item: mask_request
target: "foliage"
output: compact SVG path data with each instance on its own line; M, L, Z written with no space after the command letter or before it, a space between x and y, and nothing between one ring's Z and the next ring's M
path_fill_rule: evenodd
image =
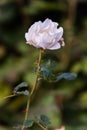
M26 128L30 128L33 127L34 123L35 124L42 126L42 127L46 128L51 124L49 118L48 117L44 115L40 115L40 116L34 118L36 119L30 119L25 121L24 124Z
M29 91L28 90L20 91L19 90L19 89L24 87L28 87L28 84L25 82L23 82L21 83L15 87L13 93L14 91L14 94L20 95L21 94L25 94L23 95L29 96Z

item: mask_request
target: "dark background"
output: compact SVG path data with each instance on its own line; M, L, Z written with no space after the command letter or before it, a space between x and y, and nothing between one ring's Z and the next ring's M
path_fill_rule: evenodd
M16 85L24 81L28 83L31 88L35 80L35 75L34 71L35 63L37 59L38 55L38 49L28 45L26 43L24 36L30 26L35 22L40 20L44 21L47 18L49 18L56 22L58 22L60 26L63 26L64 30L65 47L59 50L53 51L46 51L46 55L50 55L55 57L57 64L56 68L56 72L74 72L78 74L78 77L74 81L70 81L62 80L56 83L50 83L42 81L40 85L40 90L38 90L36 97L32 102L30 112L30 117L37 115L41 113L46 114L50 118L52 123L52 127L56 127L57 128L61 125L65 125L66 130L87 130L87 0L0 0L0 130L12 130L17 126L22 124L24 117L24 111L26 104L27 99L24 95L6 99L2 99L6 96L10 95Z

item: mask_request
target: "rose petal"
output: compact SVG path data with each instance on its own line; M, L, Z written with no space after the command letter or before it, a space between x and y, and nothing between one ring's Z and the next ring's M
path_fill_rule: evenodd
M25 33L25 38L27 42L29 41L29 37L28 33Z
M47 49L51 50L55 50L60 48L61 47L59 43L55 43L57 44L54 44L47 48Z
M63 29L64 28L60 27L59 28L57 31L57 41L58 41L62 38L63 34Z

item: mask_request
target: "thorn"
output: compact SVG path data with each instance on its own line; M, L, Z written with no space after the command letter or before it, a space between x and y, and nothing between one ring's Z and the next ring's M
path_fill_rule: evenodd
M28 111L26 110L25 108L23 111L24 113Z

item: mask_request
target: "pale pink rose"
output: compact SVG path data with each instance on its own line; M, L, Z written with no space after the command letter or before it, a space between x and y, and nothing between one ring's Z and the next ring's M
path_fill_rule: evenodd
M25 33L25 37L27 44L33 45L33 46L37 48L41 48L45 50L45 49L54 50L59 49L60 47L65 45L64 41L62 35L63 37L63 28L61 27L57 28L58 24L59 23L54 22L51 20L47 18L44 22L39 21L34 23L29 29L27 33Z
M65 130L65 127L63 126L60 128L53 129L56 130Z

